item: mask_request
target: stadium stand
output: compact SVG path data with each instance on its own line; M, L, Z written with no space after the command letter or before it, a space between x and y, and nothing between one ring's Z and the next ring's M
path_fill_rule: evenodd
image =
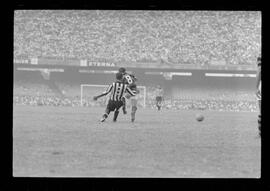
M261 17L260 12L234 11L149 11L104 11L94 10L90 11L58 10L15 10L14 29L14 56L71 58L122 61L138 61L142 60L163 61L175 64L183 63L205 65L214 62L224 61L228 64L237 65L251 65L256 63L256 58L260 51L261 41Z
M16 10L14 21L14 57L25 57L30 58L34 57L63 58L73 58L106 61L162 61L174 64L206 65L221 62L231 65L255 65L257 57L260 53L261 41L261 17L260 12L252 11L126 11L107 11L91 10L86 11L68 10ZM233 91L228 89L220 90L210 90L182 88L180 93L174 92L173 97L166 97L166 107L174 109L199 109L226 110L257 110L257 105L252 91ZM52 84L32 83L24 82L18 83L14 84L14 103L19 104L42 105L55 105L76 106L80 105L79 86L64 83ZM152 108L155 88L147 86L147 106ZM84 106L103 105L102 101L96 102L88 100ZM57 87L63 92L64 97L54 95Z

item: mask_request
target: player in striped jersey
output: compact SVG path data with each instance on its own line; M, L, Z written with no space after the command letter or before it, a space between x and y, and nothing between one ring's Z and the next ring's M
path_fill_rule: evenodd
M261 137L261 57L258 57L257 60L258 69L257 72L256 88L256 95L258 102L259 108L258 123L259 134Z
M121 73L117 73L116 76L116 82L114 82L108 87L106 91L101 94L97 96L94 96L94 100L96 100L101 97L108 95L110 93L109 101L108 102L105 112L100 121L103 122L105 121L111 111L114 111L114 116L113 121L116 122L119 113L119 109L123 106L122 98L124 94L126 92L132 96L136 95L135 94L135 92L130 89L126 83L125 85L122 81L123 76Z
M125 94L122 99L123 103L123 113L126 114L126 99L130 99L131 101L131 120L133 123L135 119L135 115L137 110L137 96L135 96L139 93L139 89L138 91L135 81L136 83L137 79L133 74L130 74L126 73L126 69L122 67L123 68L119 68L119 72L123 74L123 82L129 86L131 90L135 91L136 93L136 95L134 96L130 96L129 94Z

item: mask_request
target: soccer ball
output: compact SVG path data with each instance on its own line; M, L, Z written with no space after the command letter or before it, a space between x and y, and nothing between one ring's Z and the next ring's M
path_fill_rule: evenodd
M196 116L196 120L200 122L204 120L204 116L201 114L197 114Z

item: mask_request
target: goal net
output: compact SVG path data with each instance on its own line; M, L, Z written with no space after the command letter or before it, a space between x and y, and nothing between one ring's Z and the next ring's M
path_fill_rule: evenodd
M81 84L80 87L80 102L81 106L105 106L109 98L109 94L106 96L102 97L96 101L93 101L93 96L99 95L100 94L105 91L108 87L108 85L104 85L88 84ZM137 86L140 92L137 96L138 97L138 101L137 105L140 107L146 107L146 87L144 86ZM130 107L130 101L127 101L127 107Z

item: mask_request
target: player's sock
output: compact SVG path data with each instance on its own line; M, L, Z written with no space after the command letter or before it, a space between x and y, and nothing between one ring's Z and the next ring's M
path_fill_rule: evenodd
M100 120L102 122L104 122L108 116L108 115L109 114L105 113Z
M135 118L135 116L137 108L136 106L132 106L131 117L131 121L134 122Z
M123 104L122 109L124 114L127 114L126 107L126 101L125 97L122 97L122 100Z
M114 112L114 116L113 121L116 122L117 120L117 116L118 118L119 111L118 110Z
M127 114L126 107L123 107L123 114Z

